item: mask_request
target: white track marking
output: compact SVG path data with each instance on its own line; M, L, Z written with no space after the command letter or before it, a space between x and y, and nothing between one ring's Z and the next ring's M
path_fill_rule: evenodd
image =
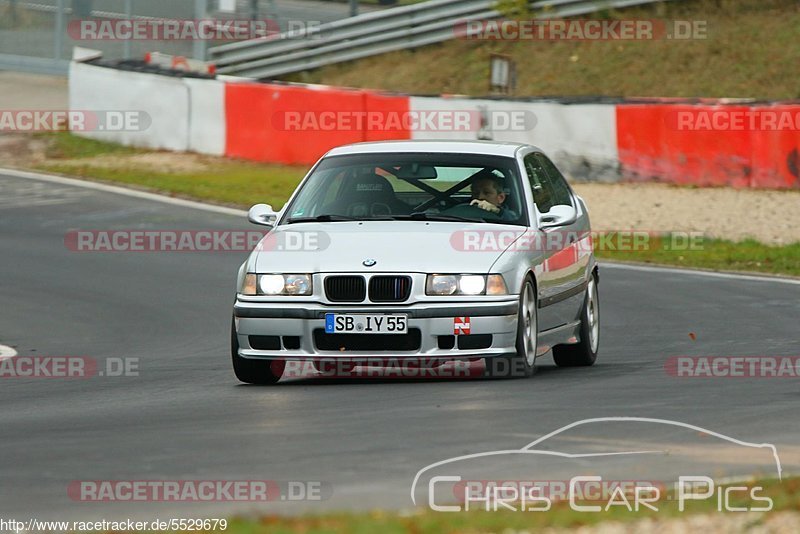
M677 268L657 266L651 266L599 261L601 269L617 269L632 270L644 272L666 272L679 274L711 277L727 279L777 283L796 285L800 285L800 279L792 278L785 278L777 276L768 275L754 275L698 270L683 268Z
M191 208L212 212L241 217L245 217L248 212L232 208L208 204L146 192L133 190L122 187L69 178L41 173L4 168L0 167L0 174L18 178L37 180L106 192Z

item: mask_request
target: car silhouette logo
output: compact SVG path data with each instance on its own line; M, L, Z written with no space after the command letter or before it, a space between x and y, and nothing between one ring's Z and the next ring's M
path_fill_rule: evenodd
M365 259L362 263L364 266L369 267L376 265L377 261L373 259Z
M410 495L412 503L417 504L417 488L427 486L422 481L424 474L440 467L457 465L459 462L513 455L520 458L541 456L547 458L574 458L586 461L591 458L631 457L637 455L651 455L672 456L675 452L670 450L671 446L665 445L663 450L637 450L636 446L623 448L629 450L597 450L585 453L579 452L572 453L564 451L555 450L551 445L555 437L574 428L586 425L607 424L612 422L657 424L688 429L694 432L696 436L711 437L740 446L757 449L765 449L771 458L770 466L775 468L778 480L782 481L783 469L776 445L769 443L753 443L740 440L708 429L674 420L640 417L600 417L581 420L568 424L529 443L520 449L509 449L486 451L453 457L432 463L419 470L412 481ZM446 477L438 477L440 482L447 482ZM540 445L549 439L551 441L545 446ZM435 481L437 476L430 479Z

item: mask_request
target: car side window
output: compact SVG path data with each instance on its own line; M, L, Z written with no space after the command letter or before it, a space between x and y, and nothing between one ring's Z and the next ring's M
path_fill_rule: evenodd
M324 212L325 208L334 203L341 193L345 172L341 171L329 172L330 176L322 183L325 184L302 202L296 205L292 210L291 217L314 216Z
M532 153L528 155L524 158L524 165L533 194L534 201L540 213L547 213L555 203L549 177L547 173L536 155Z
M550 185L553 199L553 205L565 205L572 206L573 204L571 192L566 180L551 160L542 154L536 154L537 157L548 176L548 181Z

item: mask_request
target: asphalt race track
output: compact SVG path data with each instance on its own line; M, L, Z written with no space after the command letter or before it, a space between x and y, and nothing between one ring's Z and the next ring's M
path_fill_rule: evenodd
M0 175L0 344L14 347L21 356L85 356L102 362L109 358L138 358L138 376L96 376L84 379L0 378L0 517L65 519L187 517L266 511L290 514L331 509L408 508L410 485L417 471L437 460L480 451L518 448L562 426L590 417L633 416L681 421L749 442L776 444L785 473L797 473L800 462L799 390L797 378L677 378L664 371L670 356L794 356L799 354L800 283L608 265L601 265L601 354L594 368L556 369L549 355L539 360L539 373L530 380L327 380L311 377L268 387L240 386L232 372L229 353L229 328L236 270L247 254L243 252L72 252L63 242L67 231L97 229L252 229L245 218L57 183ZM322 481L333 494L323 501L277 502L265 506L248 503L92 503L71 501L66 489L73 480L186 480ZM683 434L674 428L629 433L610 423L595 430L591 443L679 443ZM717 476L741 476L751 469L734 457L717 465Z

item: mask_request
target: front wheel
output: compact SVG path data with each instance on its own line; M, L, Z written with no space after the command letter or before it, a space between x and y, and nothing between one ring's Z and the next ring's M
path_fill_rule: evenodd
M486 376L494 378L530 377L536 372L535 362L538 338L537 302L533 284L529 278L524 283L520 296L520 305L518 314L517 327L516 354L508 357L498 357L486 358L485 362L486 370Z
M581 315L580 342L576 344L557 346L553 348L553 355L556 365L562 367L568 367L591 366L596 362L599 346L599 303L596 274L592 274L589 281Z
M234 372L236 376L241 382L262 385L271 385L277 383L282 376L285 365L285 361L254 360L243 358L238 354L239 346L234 320L232 320L231 329L231 353Z

